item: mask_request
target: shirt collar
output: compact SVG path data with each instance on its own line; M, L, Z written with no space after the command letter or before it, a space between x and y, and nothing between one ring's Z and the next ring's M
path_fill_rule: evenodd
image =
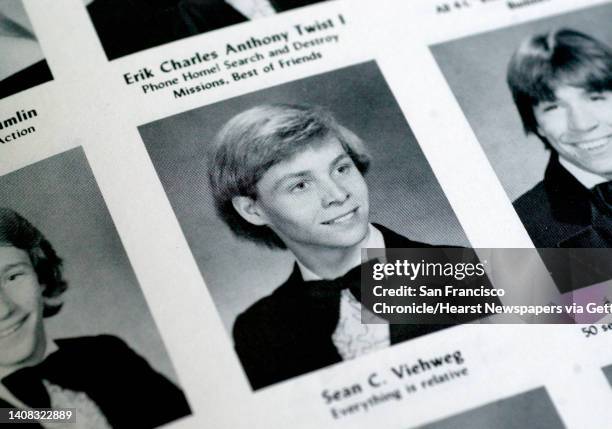
M369 223L368 234L367 240L361 248L385 248L385 243L384 238L381 232L376 227ZM322 278L302 264L299 260L296 260L298 266L303 279L305 281L322 280ZM362 263L360 254L360 252L351 265L351 268L354 268Z
M588 189L590 189L597 185L609 181L605 177L592 173L583 169L568 161L561 156L559 156L559 161L561 165L585 187Z
M246 17L252 20L253 19L274 15L276 12L272 4L269 0L226 0L224 1Z
M59 348L55 341L48 340L44 358L46 359L48 356L55 352L59 350Z

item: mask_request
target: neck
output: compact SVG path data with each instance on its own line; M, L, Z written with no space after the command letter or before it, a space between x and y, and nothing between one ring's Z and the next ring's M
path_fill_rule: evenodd
M612 176L611 174L601 173L594 173L583 168L559 156L559 163L579 182L585 187L589 189L601 183L611 180Z
M28 361L18 365L8 366L4 367L0 367L0 380L21 369L29 367L34 366L42 362L43 358L42 356L40 357L36 357L36 359L29 359Z
M57 348L53 343L51 343L52 347L47 346L49 342L43 333L43 337L39 341L41 345L33 354L22 361L11 365L1 366L0 364L0 380L17 371L23 368L34 366L39 364L52 352Z
M318 247L315 249L300 247L290 249L301 264L320 277L324 279L332 279L341 276L361 263L361 250L369 238L371 232L370 229L362 240L354 246L343 248L322 248Z

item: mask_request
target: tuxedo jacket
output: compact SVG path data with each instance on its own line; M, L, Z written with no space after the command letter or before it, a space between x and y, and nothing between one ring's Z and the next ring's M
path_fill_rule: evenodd
M182 20L186 23L191 35L207 32L212 30L248 20L249 19L223 0L179 0L178 7ZM282 12L322 1L323 0L268 0L273 9L277 12Z
M104 49L109 60L174 41L191 35L213 30L248 20L230 5L221 0L199 0L197 10L193 9L195 2L185 2L181 0L95 0L87 7L91 19ZM199 13L196 19L189 16L190 11ZM197 20L198 29L193 27L193 20Z
M313 296L308 289L296 264L290 277L269 296L262 298L237 317L233 330L235 348L251 385L254 390L343 361L332 341L332 335L338 324L340 307L340 291L333 295L322 298ZM391 345L447 327L449 325L421 325L400 324L389 325ZM381 231L387 248L412 248L433 247L428 244L412 241L380 225L374 225Z
M4 386L16 397L31 408L50 408L50 398L41 380L45 379L51 383L70 390L85 393L99 408L113 428L153 428L191 414L184 395L173 383L157 372L141 357L134 352L121 340L112 336L104 335L92 337L84 337L56 340L59 349L50 355L39 365L22 369L2 379ZM15 406L0 398L0 408L11 408ZM38 424L18 426L23 427L41 428Z
M249 20L224 0L95 0L87 7L91 19L109 60L187 37L221 28ZM317 2L316 0L271 0L270 2L275 10L279 12Z
M564 248L603 248L612 247L612 220L604 211L599 209L590 191L586 188L570 173L560 164L557 153L553 153L547 167L544 179L533 188L520 197L514 202L514 206L525 227L536 247L541 248L559 247Z
M54 79L46 61L45 60L41 60L22 70L1 80L0 81L0 99L7 97L51 80Z

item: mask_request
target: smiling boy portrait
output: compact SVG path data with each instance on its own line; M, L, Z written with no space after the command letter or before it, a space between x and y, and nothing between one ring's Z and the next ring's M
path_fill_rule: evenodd
M221 345L238 356L239 367L253 391L362 356L437 330L439 326L412 324L391 324L368 311L367 297L361 297L361 273L363 248L374 248L377 258L390 258L384 248L427 248L434 245L467 246L468 240L407 121L376 63L372 61L306 77L210 104L140 126L139 131L196 262L226 334Z
M233 329L235 347L253 388L258 388L338 362L356 357L440 329L438 325L410 325L362 324L359 299L361 248L418 248L432 245L410 240L381 225L370 223L368 187L364 179L370 160L363 141L352 132L337 122L331 113L319 107L303 105L276 104L256 106L233 117L220 131L211 152L210 182L218 213L237 236L271 248L288 249L295 259L293 271L287 280L270 295L259 300L238 316Z
M429 46L463 113L503 187L532 243L538 248L609 248L612 243L610 181L612 174L612 34L609 24L612 14L612 6L607 3L523 21L514 21L494 30L465 35ZM515 231L507 237L512 240L523 234Z
M507 79L526 133L537 135L551 153L543 180L516 200L514 205L536 247L612 247L612 241L612 99L612 48L584 33L568 29L535 35L524 41L516 51L509 64Z
M6 173L0 177L0 277L0 408L26 411L34 409L71 409L77 421L49 423L45 420L30 419L25 427L154 428L190 415L191 411L170 357L121 242L82 147L76 147Z

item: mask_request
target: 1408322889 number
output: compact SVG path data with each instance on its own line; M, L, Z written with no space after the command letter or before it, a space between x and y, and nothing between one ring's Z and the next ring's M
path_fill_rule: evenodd
M20 409L7 409L5 414L0 419L0 423L21 422L38 422L42 421L49 422L71 422L75 421L76 413L74 409L30 409L26 410Z

